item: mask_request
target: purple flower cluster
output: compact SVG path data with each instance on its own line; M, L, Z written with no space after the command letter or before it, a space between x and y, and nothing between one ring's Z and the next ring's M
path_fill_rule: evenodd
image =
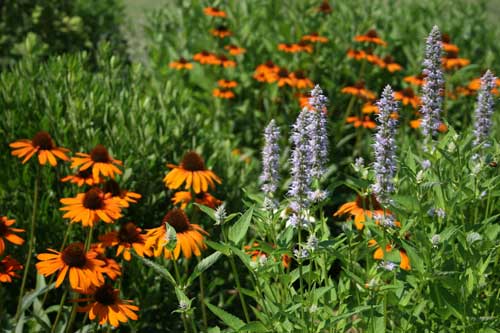
M319 85L317 84L311 92L311 97L308 101L314 110L309 114L310 120L307 130L310 136L311 162L311 172L313 177L320 178L324 173L324 169L328 159L328 141L327 128L326 107L328 100Z
M265 143L262 152L262 160L263 168L260 180L262 183L261 188L267 198L272 198L277 189L279 181L279 165L280 149L278 143L280 131L276 124L274 118L265 129L264 133Z
M426 136L426 140L432 140L432 137L436 135L441 122L440 115L442 110L444 86L444 75L442 69L442 62L441 58L443 50L442 45L441 34L437 26L434 26L426 41L425 56L423 63L423 73L425 76L425 81L423 87L421 112L422 114L422 133Z
M474 119L475 117L474 132L475 138L473 142L474 147L482 144L487 148L489 145L488 138L492 125L491 119L494 111L494 99L491 91L496 87L496 78L489 69L481 78L481 86L478 95Z
M375 141L373 145L375 158L374 166L375 174L375 182L372 187L374 193L378 201L382 204L390 204L390 194L394 192L394 186L393 179L396 172L396 145L395 138L397 122L393 114L398 114L398 104L393 95L393 91L388 84L383 91L381 99L376 103L380 111L377 118L378 124L375 136Z

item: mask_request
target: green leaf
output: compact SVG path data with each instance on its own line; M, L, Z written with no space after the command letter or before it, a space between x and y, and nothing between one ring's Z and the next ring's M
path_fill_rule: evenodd
M248 333L252 332L261 333L265 333L269 332L269 329L264 326L261 322L258 322L254 321L256 322L251 322L247 324L238 331L241 332L248 332Z
M229 228L228 236L229 240L235 244L239 244L239 242L243 239L247 232L251 222L253 213L253 207L251 207L236 221L234 225Z
M226 325L235 330L240 330L243 326L244 328L245 324L242 320L235 316L218 307L215 306L207 302L205 302L206 305L212 313L213 313L223 321Z
M222 253L218 251L213 253L199 262L190 276L187 283L188 285L192 283L201 273L205 271L218 261L222 254Z
M215 216L215 212L212 208L196 203L194 203L198 208L209 216L213 221L218 222Z
M230 246L224 243L218 243L213 241L207 240L205 241L208 246L213 249L220 252L225 255L228 256L231 254L231 250Z
M178 286L174 278L169 272L167 269L148 259L137 255L137 254L133 253L134 257L138 258L141 261L147 266L151 268L152 268L169 282L174 286Z

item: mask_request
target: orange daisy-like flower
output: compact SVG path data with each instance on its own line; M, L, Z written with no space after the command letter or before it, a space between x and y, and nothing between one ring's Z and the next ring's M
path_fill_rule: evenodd
M362 50L349 49L347 52L347 54L348 58L349 58L357 60L361 60L366 58L366 52Z
M295 53L300 51L300 46L299 48L298 44L285 43L281 43L279 44L278 45L278 50L282 51L286 53Z
M392 56L388 55L382 59L382 64L383 64L382 68L384 68L388 70L388 71L392 73L397 71L401 71L402 70L402 66L395 62L394 58Z
M140 194L123 189L121 189L118 183L114 179L109 179L104 183L103 188L103 193L110 193L112 198L114 198L120 203L120 207L124 208L129 207L129 203L136 203L142 197Z
M234 81L223 79L217 81L218 86L222 88L234 88L238 86L238 83L235 81Z
M200 155L193 151L190 151L185 154L179 166L172 164L167 164L168 167L172 169L164 178L165 185L170 189L177 189L186 181L185 189L188 190L192 188L195 193L207 192L209 186L214 189L215 185L214 182L221 184L221 180L214 172L206 169L204 161Z
M380 215L384 215L383 209L373 194L369 196L365 197L358 195L355 201L349 202L342 205L332 216L340 216L345 214L349 214L350 216L354 217L354 222L355 226L358 230L362 230L367 217L371 219L376 214ZM386 210L385 214L392 214Z
M10 283L12 282L12 278L17 278L21 277L15 272L23 269L23 265L21 265L18 261L14 259L9 256L4 257L0 262L0 282L3 283Z
M23 159L22 164L26 163L35 153L38 153L38 160L41 165L45 165L48 161L51 166L57 166L57 161L56 157L65 161L69 160L65 153L70 151L66 148L56 147L49 133L42 131L35 134L35 135L31 140L25 139L20 140L10 143L9 146L13 149L11 153L12 155Z
M182 57L180 59L176 61L170 62L169 67L178 70L184 70L182 69L190 70L193 68L193 64L189 62L189 61Z
M368 241L368 246L371 247L376 247L376 249L373 254L373 258L376 260L383 260L385 256L385 253L388 253L392 251L394 247L388 243L385 247L385 251L379 246L376 240L372 239ZM405 250L400 248L399 252L400 256L400 268L404 270L411 270L411 267L409 259Z
M103 145L99 144L88 154L84 153L79 153L75 154L79 157L73 157L71 167L74 168L79 167L79 171L83 171L87 169L92 168L92 174L95 181L98 182L100 178L98 177L101 175L108 177L114 178L116 174L122 174L122 171L115 165L122 165L122 161L113 159L109 154L107 149Z
M42 253L37 256L39 261L36 265L38 272L45 276L49 276L59 271L55 284L56 288L60 286L68 274L71 288L87 290L92 286L98 286L104 283L101 266L105 265L103 261L96 259L97 253L93 251L85 251L83 242L73 243L68 246L61 252L52 249L48 249L49 253Z
M459 51L459 49L457 45L451 43L451 38L448 34L444 33L442 35L442 42L443 50L446 52L454 52L458 53Z
M287 86L293 87L294 85L294 81L291 76L289 72L286 69L282 68L281 68L277 74L277 82L279 87L283 87L289 85Z
M106 257L105 253L106 251L105 247L100 243L91 244L91 250L97 254L96 259L103 261L105 264L101 267L102 273L108 276L113 281L117 279L117 277L121 275L121 268L119 264L114 259Z
M194 253L195 256L201 256L201 250L207 249L204 240L204 236L209 234L198 225L191 223L182 209L174 208L167 213L163 220L163 225L157 228L148 230L147 234L148 238L146 246L153 246L155 257L160 256L163 251L165 258L177 260L179 258L181 251L186 259L190 259ZM168 244L166 223L175 229L177 242L175 248L171 251L164 245Z
M213 53L204 50L198 53L197 53L193 56L193 60L198 62L201 64L219 65L220 63L217 58L217 56Z
M207 192L201 192L195 195L195 203L206 206L214 209L223 203L223 202L216 198ZM187 191L180 191L176 192L172 198L173 205L180 205L180 208L184 210L188 204L193 200L191 192Z
M417 109L421 103L421 102L420 98L416 95L415 94L412 88L406 88L401 91L398 91L394 93L394 98L397 100L401 101L403 105L410 105L414 108Z
M290 77L295 87L299 89L307 88L311 88L313 87L313 83L310 79L306 77L305 73L302 71L295 71L290 74Z
M215 7L207 7L203 9L205 15L213 17L219 17L224 18L227 16L225 11L219 9Z
M326 37L321 36L316 32L312 32L314 33L311 33L302 37L301 40L303 41L317 43L324 43L328 42L328 38Z
M217 88L213 90L213 96L216 97L223 99L231 99L235 97L235 96L234 92L228 89L221 89Z
M361 127L365 128L372 129L376 128L376 123L367 116L366 116L362 119L356 116L351 116L346 118L346 123L352 123L355 128Z
M319 13L326 14L330 14L333 10L328 0L323 0L320 6L317 7L316 10Z
M343 93L349 94L363 98L370 100L376 99L375 98L375 94L369 90L365 88L365 84L364 81L359 81L353 86L344 87L341 91Z
M85 170L77 172L76 174L67 176L61 179L62 182L68 182L68 181L74 184L77 184L79 188L80 187L84 185L88 185L90 186L99 184L102 180L103 179L100 179L96 182L92 175L92 171L90 168Z
M122 323L126 323L129 319L137 321L138 317L136 313L139 309L136 305L128 304L132 301L121 300L119 296L119 290L114 288L109 284L105 284L99 287L93 288L83 293L93 295L89 298L75 300L75 302L91 301L88 305L78 308L78 312L88 312L89 319L98 321L100 325L110 324L114 327L118 327Z
M443 67L448 70L454 69L458 69L466 66L470 64L470 60L465 58L459 58L458 56L458 52L447 52L445 57L442 58Z
M112 231L99 237L104 246L114 246L119 245L116 254L118 256L123 255L123 257L126 261L130 261L131 257L131 248L141 257L153 255L150 249L145 247L146 239L147 239L146 235L141 233L142 229L136 226L136 224L132 222L127 222L122 224L119 231Z
M377 31L374 29L370 29L368 32L363 35L361 35L355 36L354 40L358 42L363 42L375 44L385 46L387 45L387 43L379 37Z
M15 223L15 219L8 219L5 215L0 218L0 256L4 252L6 245L4 239L9 242L16 245L21 245L24 243L24 239L23 239L14 233L24 232L24 229L14 228L10 227Z
M296 93L295 96L297 99L299 103L301 109L306 108L310 111L314 111L314 109L312 105L311 105L309 101L311 97L310 94L311 93Z
M246 49L244 48L242 48L232 44L224 46L226 47L223 48L226 49L229 53L230 54L235 56L240 55L246 52Z
M298 43L293 45L296 45L298 49L298 51L310 53L314 52L313 51L313 46L306 41L304 40L303 40Z
M210 30L211 34L214 36L222 39L228 37L232 35L232 32L226 27L222 25Z
M422 74L418 74L420 75L410 76L408 76L403 79L406 82L412 84L416 86L423 86L425 78L426 77Z
M85 193L79 193L75 198L64 198L59 201L66 206L59 208L63 211L67 211L62 218L70 218L72 223L77 222L81 222L84 227L88 226L93 227L95 223L101 220L107 223L111 223L122 216L120 207L122 201L112 197L112 193L104 193L99 189L94 187L90 189Z
M385 64L383 60L378 56L372 53L374 51L370 50L367 50L365 54L365 58L368 62L373 64L381 68L385 68Z
M267 61L267 62L258 66L257 67L255 71L253 76L257 81L262 82L272 83L278 80L278 73L280 70L279 66L275 65L272 61Z
M411 120L410 123L410 127L415 129L420 127L421 125L421 119L417 119L415 120ZM446 124L441 122L438 127L438 131L442 133L443 133L447 132L448 128Z
M230 59L223 55L219 55L216 59L214 63L214 65L219 65L225 68L231 68L236 66L236 62L235 61Z
M366 114L370 114L374 113L377 114L379 113L379 109L377 105L376 105L371 102L368 102L364 104L362 108L362 113Z

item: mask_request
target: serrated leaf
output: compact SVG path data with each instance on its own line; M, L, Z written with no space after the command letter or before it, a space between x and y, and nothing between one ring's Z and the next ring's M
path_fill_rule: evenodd
M206 305L213 314L214 314L226 324L226 325L235 330L239 330L246 325L245 324L240 318L239 318L229 313L222 309L211 304L207 302L205 302Z

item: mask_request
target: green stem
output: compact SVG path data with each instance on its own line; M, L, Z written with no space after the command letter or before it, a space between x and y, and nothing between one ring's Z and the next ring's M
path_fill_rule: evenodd
M181 278L179 270L177 263L177 261L175 258L171 261L173 262L174 270L178 286L181 282ZM187 333L189 332L189 328L185 312L183 312L182 311L181 316L183 322L185 333Z
M66 299L68 292L68 288L66 287L62 297L61 298L58 311L54 322L51 329L50 333L54 333L56 331L57 325L59 321L60 317L62 313L62 309L64 308L64 303Z
M241 290L241 286L239 277L233 256L230 256L229 259L232 270L237 288L240 300L243 310L246 321L248 323L250 322L250 318L248 312L247 305L243 294Z
M35 244L35 235L34 230L35 228L36 214L38 206L39 186L40 178L40 167L38 164L36 168L37 169L35 178L34 189L34 194L32 214L30 229L28 249L28 253L24 267L23 277L19 294L18 301L17 309L15 317L14 322L18 321L21 314L22 302L24 292L31 261L31 259Z
M207 333L208 327L207 313L206 308L205 301L204 278L204 274L205 273L201 272L199 281L200 285L200 304L202 312L203 326L203 331ZM199 256L198 258L198 262L200 262Z

